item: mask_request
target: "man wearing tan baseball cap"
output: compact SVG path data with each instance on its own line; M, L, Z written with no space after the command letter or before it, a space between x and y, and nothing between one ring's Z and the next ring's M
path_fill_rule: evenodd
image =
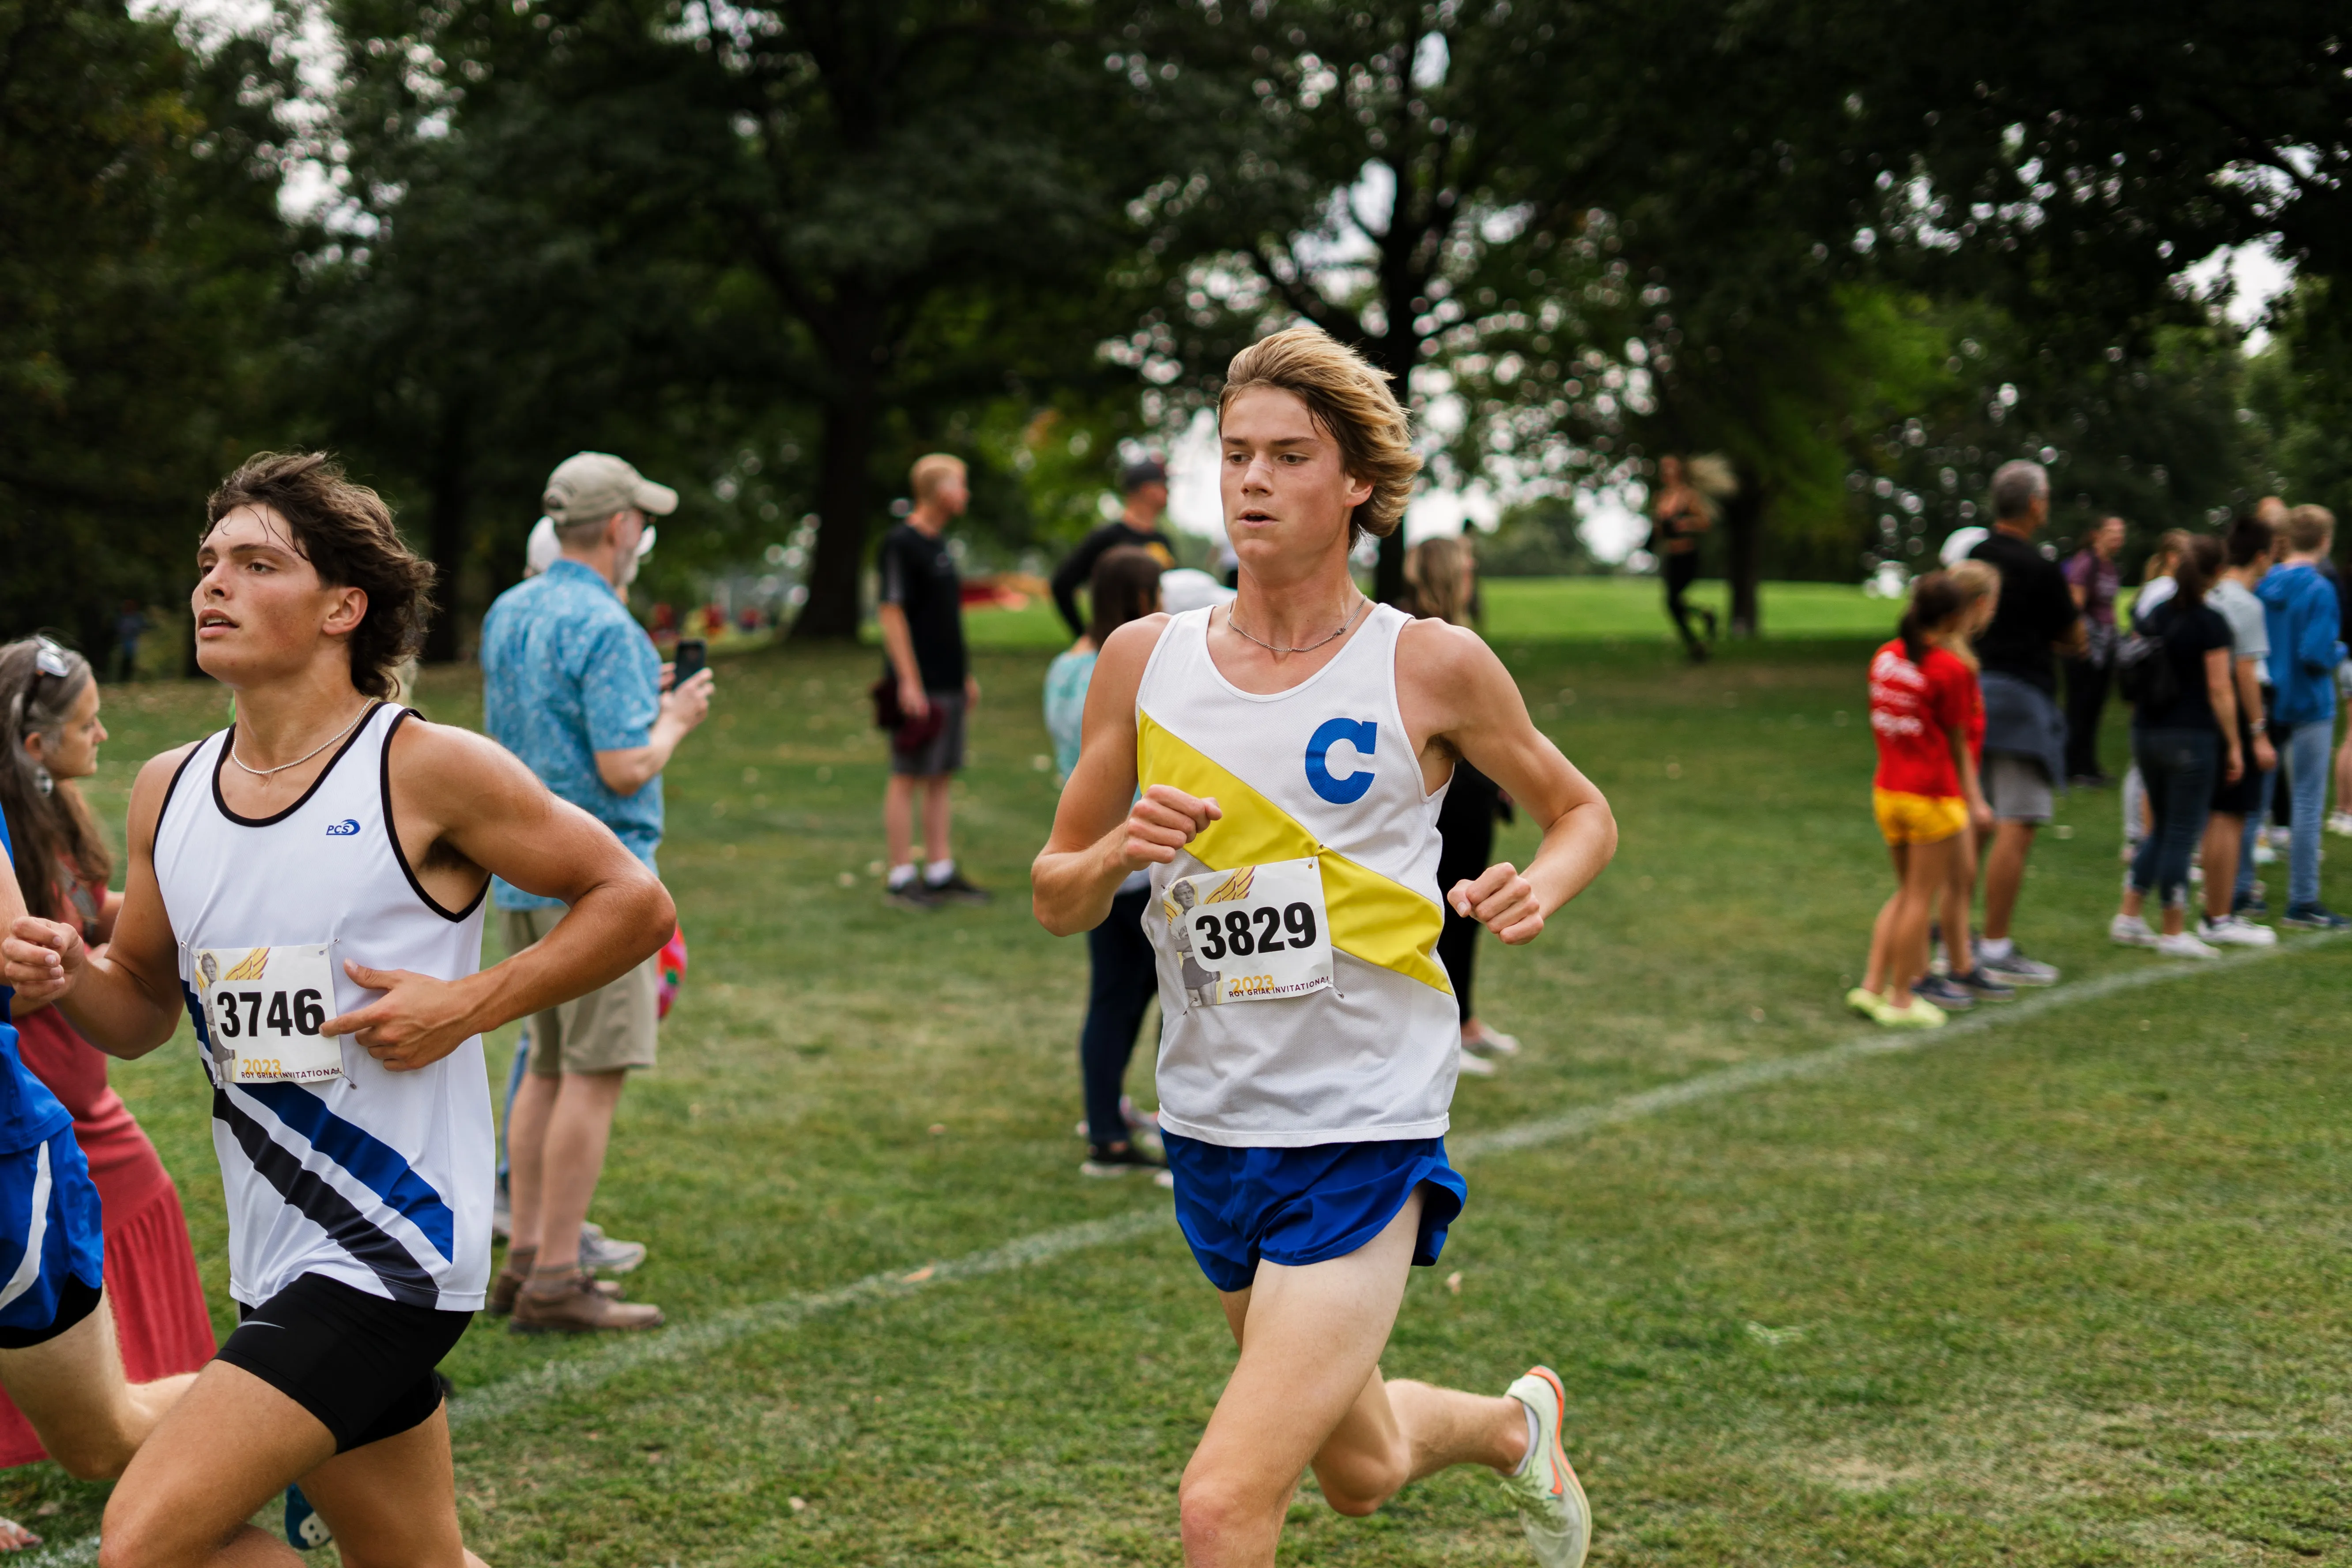
M620 513L633 510L653 516L667 516L675 511L679 501L677 490L644 479L629 462L610 454L583 450L562 462L548 478L542 497L542 510L567 542L586 544L590 539L574 535L592 525L607 523Z
M677 686L625 604L625 591L653 535L646 518L673 513L680 498L611 454L578 452L548 478L541 502L560 551L541 573L502 594L485 618L481 648L487 730L560 795L599 819L651 868L663 833L662 771L677 745L707 715L714 681L707 668ZM648 1304L621 1301L594 1271L625 1272L644 1258L643 1244L613 1241L586 1221L626 1074L656 1064L659 974L651 961L598 991L529 1018L529 1061L507 1115L511 1228L506 1265L494 1283L488 1309L528 1332L654 1328L663 1315ZM510 953L545 938L567 912L562 903L495 881L492 891Z

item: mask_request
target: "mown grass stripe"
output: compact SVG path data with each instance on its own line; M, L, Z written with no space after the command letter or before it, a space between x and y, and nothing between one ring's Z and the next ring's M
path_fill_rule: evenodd
M543 1400L588 1392L635 1368L699 1357L751 1334L790 1326L826 1313L908 1296L931 1285L992 1275L1051 1260L1069 1252L1138 1237L1166 1223L1167 1209L1158 1206L1120 1216L1055 1227L965 1257L917 1268L877 1273L833 1289L744 1307L659 1335L612 1342L576 1360L548 1363L541 1372L508 1379L454 1401L449 1413L453 1430L499 1418ZM1871 1032L1810 1053L1738 1065L1607 1102L1451 1142L1449 1153L1460 1163L1559 1142L1606 1126L1769 1085L1820 1075L1872 1058L1916 1052L2066 1006L2176 980L2213 973L2317 946L2334 937L2327 933L2231 955L2220 961L2131 970L2042 992L1965 1016L1938 1030L1906 1033Z

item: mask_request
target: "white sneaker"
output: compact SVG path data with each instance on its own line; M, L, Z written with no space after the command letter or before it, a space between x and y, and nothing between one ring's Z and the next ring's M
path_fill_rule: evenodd
M2218 921L2208 919L2200 921L2197 933L2199 938L2209 944L2252 947L2268 947L2276 945L2278 939L2276 931L2233 913Z
M1521 1515L1527 1540L1539 1568L1581 1568L1591 1542L1590 1507L1580 1482L1564 1452L1561 1436L1565 1394L1554 1372L1539 1365L1510 1384L1506 1394L1526 1406L1537 1417L1537 1448L1521 1472L1503 1479L1502 1487Z
M2352 811L2338 811L2329 815L2326 822L2326 831L2338 836L2352 837Z
M2219 949L2184 931L2180 933L2158 936L2153 945L2157 952L2162 956L2211 960L2221 956Z
M2117 944L2147 948L2157 947L2160 939L2141 916L2118 913L2110 921L2109 938Z
M1518 1055L1521 1049L1519 1041L1514 1037L1482 1026L1482 1032L1476 1038L1464 1040L1464 1048L1478 1055L1488 1057L1511 1057Z
M1497 1070L1496 1064L1491 1060L1473 1053L1465 1047L1458 1047L1457 1055L1460 1073L1472 1076L1493 1076Z
M2258 839L2253 851L2253 863L2259 866L2275 864L2278 858L2278 851L2265 839Z

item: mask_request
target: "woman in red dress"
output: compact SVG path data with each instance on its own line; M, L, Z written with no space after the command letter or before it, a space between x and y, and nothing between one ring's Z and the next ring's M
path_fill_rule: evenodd
M20 1058L69 1110L102 1205L107 1299L111 1304L125 1371L133 1384L196 1370L211 1359L217 1346L178 1194L152 1145L107 1079L107 1060L54 1008L46 1006L15 1015ZM92 774L106 731L99 719L100 689L86 659L45 637L0 647L0 806L6 816L16 878L28 909L78 923L93 948L110 939L122 895L107 889L112 859L73 780ZM22 1415L0 1394L0 1468L47 1458ZM0 1519L0 1551L30 1544L37 1537Z

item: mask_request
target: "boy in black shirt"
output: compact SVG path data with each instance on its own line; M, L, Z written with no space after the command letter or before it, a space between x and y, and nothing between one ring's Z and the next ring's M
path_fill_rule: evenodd
M1169 501L1168 477L1164 465L1156 458L1146 458L1125 467L1121 476L1125 505L1121 517L1091 531L1058 566L1051 581L1055 603L1075 636L1086 636L1089 624L1078 608L1077 591L1088 582L1097 561L1109 550L1122 546L1142 547L1158 557L1163 569L1176 565L1172 541L1157 524Z
M947 900L984 901L988 895L960 875L950 847L950 775L962 765L967 718L980 693L968 666L961 620L960 576L942 534L970 502L965 464L952 455L932 454L918 459L910 472L915 505L906 521L888 530L880 548L877 617L887 654L886 679L895 680L902 721L892 732L891 772L885 802L885 824L890 863L887 896L901 907L928 908ZM913 859L913 797L919 782L924 791L923 837L929 858L919 876Z

